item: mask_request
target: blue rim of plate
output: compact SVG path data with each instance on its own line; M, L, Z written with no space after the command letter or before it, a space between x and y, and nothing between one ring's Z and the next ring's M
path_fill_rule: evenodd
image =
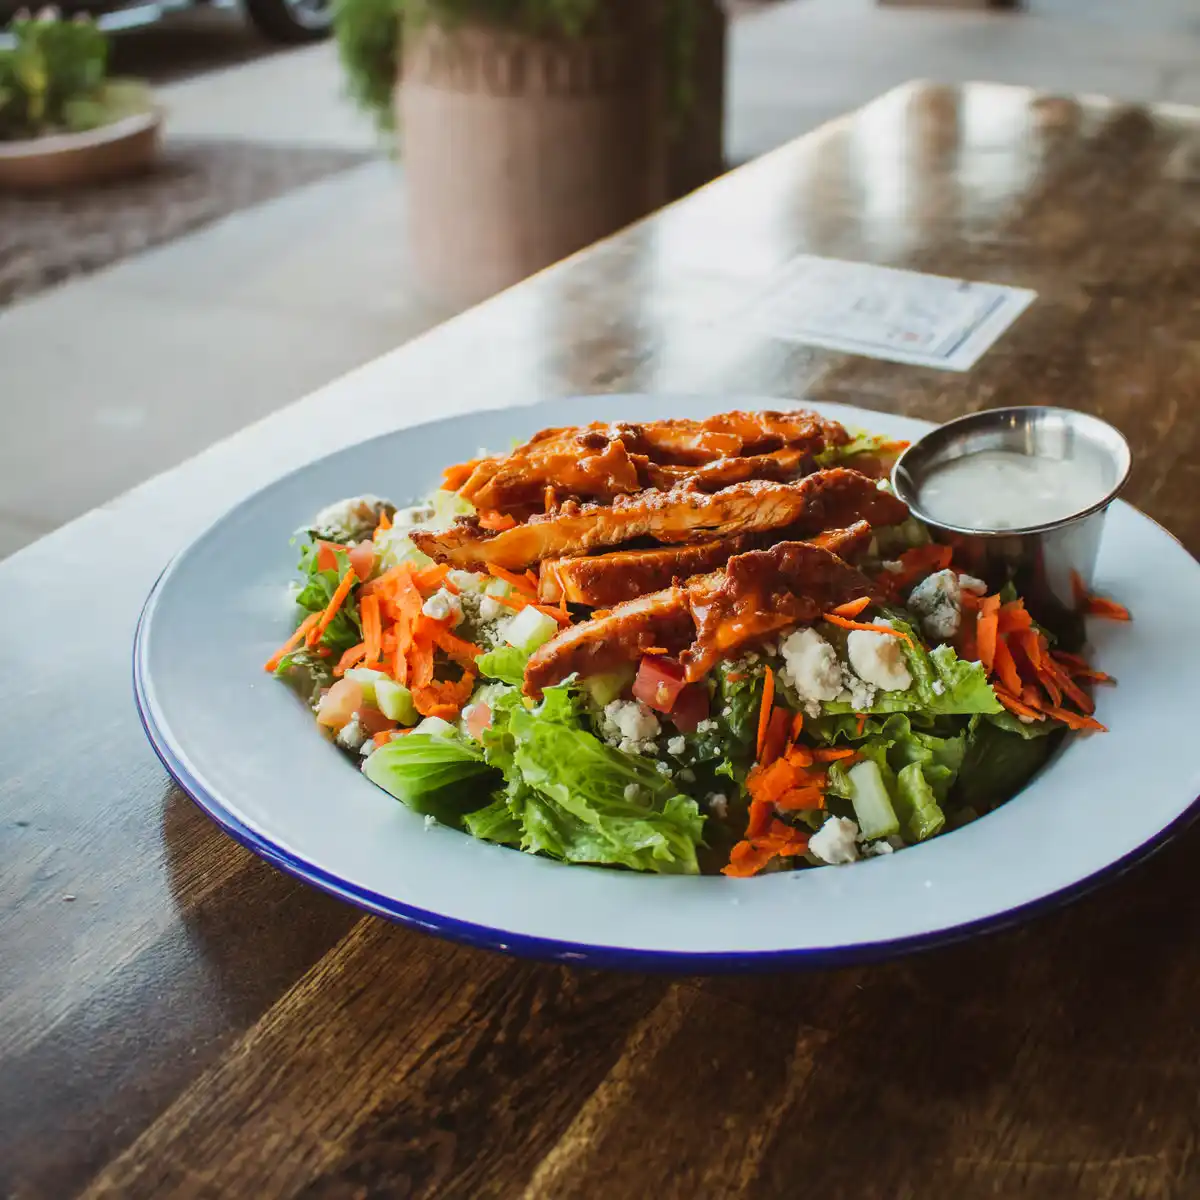
M1087 877L1015 908L926 934L832 948L708 953L647 950L583 943L526 935L456 919L386 897L338 876L284 850L240 821L193 775L175 753L157 721L143 679L146 619L166 572L165 568L145 601L136 628L132 657L133 693L140 722L157 757L173 780L228 836L278 869L366 912L471 947L508 953L521 957L602 969L689 974L717 974L832 968L871 963L956 944L984 934L1001 932L1074 902L1122 876L1165 847L1200 816L1200 797L1150 839Z

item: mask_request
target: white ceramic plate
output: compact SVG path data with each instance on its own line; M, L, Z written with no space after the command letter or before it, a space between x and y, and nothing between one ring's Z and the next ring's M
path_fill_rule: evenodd
M477 945L590 964L714 971L842 962L933 945L1012 923L1037 909L1075 896L1144 856L1185 824L1200 793L1200 769L1194 730L1200 706L1200 643L1192 624L1200 607L1200 565L1155 523L1120 501L1109 512L1098 572L1097 588L1131 607L1134 623L1093 622L1094 660L1121 682L1100 690L1097 716L1112 732L1072 741L1027 789L992 815L923 845L849 867L808 870L749 879L659 877L558 863L481 842L425 821L367 781L314 727L311 715L289 690L263 673L261 665L291 630L294 610L287 593L298 556L288 537L327 502L372 491L404 504L436 487L443 466L474 456L480 446L503 448L543 427L591 420L699 416L736 407L771 406L771 400L584 397L446 420L394 432L320 460L263 489L218 521L168 567L147 602L135 644L135 685L144 724L158 755L183 788L232 836L283 869L370 911ZM838 406L821 408L847 425L912 439L928 427L917 421Z

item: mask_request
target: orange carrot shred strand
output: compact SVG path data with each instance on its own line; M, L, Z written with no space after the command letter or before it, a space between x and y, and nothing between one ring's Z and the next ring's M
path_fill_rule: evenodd
M785 708L776 706L772 711L762 752L762 762L769 763L776 761L786 748L790 726L790 718Z
M867 714L859 713L855 714L857 719L856 736L861 738L864 732L867 719Z
M643 648L642 653L645 655L665 655L669 653L667 648L656 646L652 646Z
M870 597L864 596L852 601L839 605L832 610L836 615L849 619L857 618L871 603Z
M998 617L1000 605L999 595L985 597L981 605L976 634L979 659L988 675L993 674L998 634Z
M337 677L343 676L346 670L350 669L363 660L366 655L367 647L365 642L361 642L350 648L343 654L334 668L333 674Z
M536 582L532 584L527 576L520 575L493 564L488 564L487 570L492 575L511 585L517 591L533 599L537 598Z
M458 637L443 628L433 634L433 643L446 652L449 657L465 669L469 670L474 667L475 661L484 651L478 646Z
M441 586L446 579L449 571L448 565L443 563L436 563L422 569L412 576L414 582L419 590L423 592L431 590Z
M376 527L374 531L372 540L377 540L380 534L389 530L392 528L392 521L386 510L380 513L379 519Z
M804 721L804 716L803 712L796 712L792 719L790 741L796 741L802 732Z
M1024 685L1018 672L1005 635L999 635L997 639L994 654L994 660L995 672L1007 689L1015 696L1019 696Z
M908 634L885 625L878 625L871 623L864 623L846 619L837 615L835 611L822 614L824 620L841 628L852 630L861 630L896 637L911 643L911 639Z
M775 689L774 671L768 665L765 670L764 687L760 708L756 744L757 757L761 758L766 739L774 697Z
M825 797L821 789L813 786L789 789L776 802L776 807L783 811L788 811L812 809L822 809L825 805Z
M1131 614L1126 607L1108 598L1088 594L1086 601L1086 612L1090 615L1108 619L1123 621L1131 621Z
M271 658L265 665L264 669L269 672L275 672L283 658L302 643L309 632L320 619L320 613L312 613L303 620L289 638Z
M854 757L858 751L848 747L817 748L813 753L814 760L818 762L831 762L843 759Z
M382 631L379 601L377 595L370 595L361 601L360 615L362 620L365 650L365 658L369 664L374 664L380 659L382 651Z
M1036 720L1045 720L1045 713L1034 709L1011 695L1003 687L996 687L995 693L1001 704L1017 715L1026 717Z
M353 569L348 569L334 592L328 605L321 615L320 619L307 635L307 644L311 646L316 644L336 615L358 579Z

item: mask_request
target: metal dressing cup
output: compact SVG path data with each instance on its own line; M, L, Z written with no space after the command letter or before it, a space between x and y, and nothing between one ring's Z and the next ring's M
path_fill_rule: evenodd
M1091 585L1107 509L1125 485L1131 467L1131 453L1125 438L1113 427L1091 415L1056 407L1017 407L982 411L948 422L913 443L896 462L891 479L896 493L928 528L935 541L952 545L956 569L983 579L994 592L1011 580L1033 617L1071 647L1083 643L1082 611ZM1072 462L1082 462L1102 481L1105 491L1092 504L1037 525L1018 528L979 528L934 518L921 507L921 488L938 466L985 451L1005 451L1050 460L1069 470Z

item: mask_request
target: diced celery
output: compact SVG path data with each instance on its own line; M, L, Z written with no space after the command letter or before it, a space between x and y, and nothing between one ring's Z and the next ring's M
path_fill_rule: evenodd
M456 737L457 731L455 726L439 717L431 716L423 719L413 730L413 734L422 734L440 737Z
M345 672L345 678L356 682L362 687L364 699L368 704L378 704L376 688L379 682L388 680L388 676L382 672L367 668L358 667L349 669Z
M386 717L403 725L415 725L419 719L419 714L416 709L411 692L406 686L396 683L389 679L383 678L375 683L374 688L377 705Z
M851 795L851 799L862 836L871 840L899 833L899 822L879 766L874 761L864 760L851 767L845 774Z
M551 639L558 632L558 622L553 618L530 605L518 612L504 631L504 640L509 644L529 653Z
M620 697L631 684L635 676L636 669L632 664L625 668L589 677L581 681L583 688L589 693L596 704L602 707Z

